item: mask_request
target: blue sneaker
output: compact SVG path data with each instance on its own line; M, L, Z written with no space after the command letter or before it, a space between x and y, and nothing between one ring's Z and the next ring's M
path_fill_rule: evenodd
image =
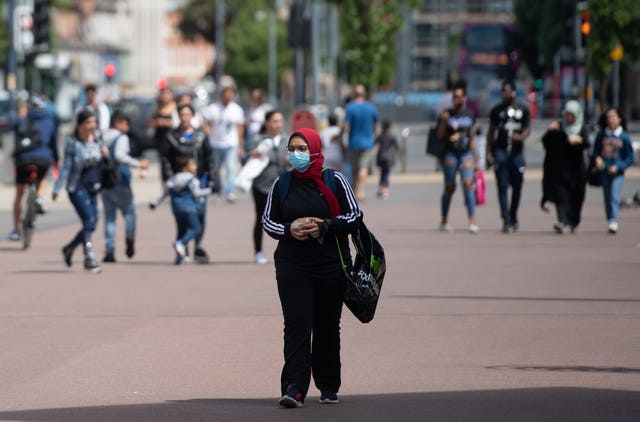
M279 399L279 405L286 408L294 408L303 406L303 400L302 395L294 384L288 385L284 395Z
M322 390L321 395L319 402L323 404L335 404L339 403L339 400L337 394L331 391L323 391Z
M21 240L21 234L19 230L12 230L9 236L9 240L13 241L17 241Z

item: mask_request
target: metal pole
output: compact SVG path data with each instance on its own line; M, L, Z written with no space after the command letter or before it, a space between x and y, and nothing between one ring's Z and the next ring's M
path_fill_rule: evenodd
M620 91L620 60L615 60L613 64L612 94L613 100L613 105L614 109L619 107Z
M216 0L215 19L215 32L216 54L216 64L215 73L216 85L218 92L220 89L220 85L223 75L224 77L225 53L225 46L224 42L225 32L225 4L223 0Z
M14 38L16 34L14 34L14 20L15 0L9 0L8 9L8 39L8 57L6 82L6 86L11 96L12 104L14 99L15 91L17 89L16 72L17 65L15 48L14 43Z
M313 0L311 6L311 51L312 59L311 63L312 83L312 104L318 104L319 98L319 71L320 65L319 20L319 5L317 0Z
M276 92L277 88L277 50L276 27L276 14L275 10L270 10L268 16L268 30L269 44L268 48L269 52L268 65L269 69L268 86L268 96L269 102L273 107L277 107L277 96Z

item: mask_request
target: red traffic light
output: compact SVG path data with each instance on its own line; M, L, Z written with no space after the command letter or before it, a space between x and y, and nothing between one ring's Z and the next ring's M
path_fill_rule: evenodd
M583 11L581 14L581 21L580 30L583 35L588 35L590 32L590 23L589 21L590 15L588 11Z
M111 63L108 63L104 68L104 73L107 78L111 78L115 75L117 71L116 66Z

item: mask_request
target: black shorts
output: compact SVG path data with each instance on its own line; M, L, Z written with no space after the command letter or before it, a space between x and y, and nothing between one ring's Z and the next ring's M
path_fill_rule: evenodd
M16 160L16 184L27 184L31 171L32 170L28 167L35 166L37 170L37 181L42 180L45 176L48 170L50 165L50 161L46 159L32 158L34 159Z

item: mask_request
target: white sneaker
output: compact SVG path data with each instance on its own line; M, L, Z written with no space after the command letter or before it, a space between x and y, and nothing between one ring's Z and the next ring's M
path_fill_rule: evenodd
M618 230L618 223L614 221L613 221L608 224L608 232L611 234L616 234Z
M453 226L448 223L444 224L440 224L439 229L440 232L445 232L450 233L454 231Z
M262 265L268 263L268 259L266 255L261 251L255 254L255 262Z
M182 242L178 241L175 241L173 245L176 252L179 257L184 260L186 256L186 250L185 246Z
M469 232L473 234L477 234L479 230L479 229L478 225L474 224L470 224L468 228Z

